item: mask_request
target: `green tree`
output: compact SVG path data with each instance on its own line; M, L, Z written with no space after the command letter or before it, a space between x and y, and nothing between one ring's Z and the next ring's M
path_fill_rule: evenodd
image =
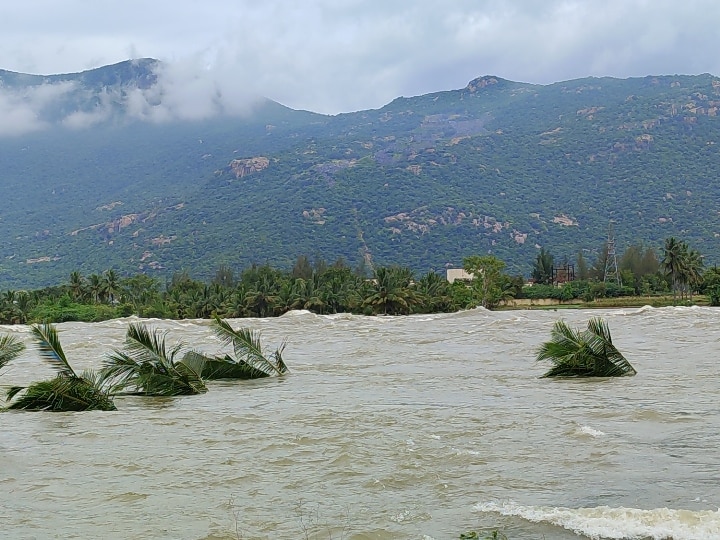
M259 333L245 328L234 330L226 320L215 317L213 324L213 330L217 337L227 346L232 346L234 356L227 355L211 357L192 351L186 354L181 361L204 378L209 380L222 379L251 379L267 377L274 375L281 376L289 372L282 356L286 343L284 342L271 354L267 355L263 352Z
M676 303L678 293L683 287L686 282L687 276L687 245L672 237L666 239L663 250L663 258L661 262L661 266L665 273L670 278L673 294L673 302Z
M363 306L367 307L375 314L398 315L410 313L414 305L418 303L418 296L412 288L413 275L410 269L402 267L381 267L376 270L374 277L370 282L370 290L363 302Z
M313 267L309 260L307 256L303 255L299 255L297 259L293 268L291 272L291 277L295 279L300 278L306 280L308 280L312 278L314 272Z
M225 288L232 288L235 286L236 282L233 270L227 264L223 264L218 267L215 273L212 283L219 285Z
M494 307L502 298L502 291L499 286L502 273L506 263L492 255L486 255L484 256L474 256L468 257L463 260L463 269L473 276L471 287L478 304L488 309Z
M543 247L537 256L533 266L531 276L536 283L541 284L552 284L552 276L554 261L552 254Z
M116 273L113 269L110 269L105 272L104 277L103 292L106 296L108 300L111 304L114 304L119 290L119 284L118 277Z
M85 288L85 281L82 275L77 271L73 271L70 275L70 280L69 287L72 299L77 302L81 301L84 297L86 293Z
M104 282L100 275L96 274L91 274L88 279L88 290L94 304L100 303L103 297L105 286Z

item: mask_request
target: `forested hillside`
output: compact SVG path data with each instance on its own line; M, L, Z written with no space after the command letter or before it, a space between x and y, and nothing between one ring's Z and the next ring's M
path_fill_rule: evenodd
M122 275L144 271L162 277L184 268L197 278L211 276L222 263L241 270L254 262L289 268L301 253L331 261L342 257L352 266L402 264L423 272L461 265L467 255L493 253L507 262L510 271L528 274L540 247L550 249L558 261L599 250L612 220L619 249L639 241L659 247L667 236L682 236L703 253L708 265L720 259L720 158L718 154L720 79L710 76L663 76L624 80L591 78L541 86L517 83L490 76L477 78L462 89L397 100L380 109L330 116L295 110L261 99L241 115L223 113L201 120L148 120L129 114L135 96L154 87L156 63L147 61L52 79L0 72L0 91L19 99L48 85L71 84L71 89L43 109L42 125L25 133L0 132L0 290L63 282L74 269L86 274L113 268ZM95 116L87 125L72 124L78 113Z

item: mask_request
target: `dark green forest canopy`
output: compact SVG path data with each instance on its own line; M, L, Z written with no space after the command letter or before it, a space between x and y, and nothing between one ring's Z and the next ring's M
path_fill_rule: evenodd
M60 283L74 270L87 275L114 268L123 276L141 272L164 280L186 268L196 277L209 280L221 264L240 270L255 263L290 269L299 255L308 254L332 261L342 256L351 267L403 265L420 274L461 266L465 256L488 253L505 261L509 273L529 276L541 246L551 250L557 263L572 261L583 249L588 262L598 257L612 220L619 250L641 241L659 251L666 237L681 236L703 253L707 267L720 258L719 197L720 79L710 75L623 79L591 78L540 86L481 76L462 89L397 100L380 109L330 116L292 110L270 101L262 102L250 116L170 124L133 123L118 116L92 129L71 131L61 126L23 136L0 138L0 289L24 289ZM113 78L107 71L91 84ZM139 77L138 73L120 72L117 77Z

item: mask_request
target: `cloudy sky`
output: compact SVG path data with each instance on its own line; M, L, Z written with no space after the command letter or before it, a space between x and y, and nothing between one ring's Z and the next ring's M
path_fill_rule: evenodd
M720 73L720 3L716 0L175 0L171 2L156 0L4 0L0 5L0 69L42 74L75 72L131 58L154 57L171 64L176 80L209 81L193 87L198 94L206 87L232 94L261 94L294 108L331 114L380 107L395 98L464 87L474 77L489 74L523 82L548 83L593 75L622 77L668 74Z

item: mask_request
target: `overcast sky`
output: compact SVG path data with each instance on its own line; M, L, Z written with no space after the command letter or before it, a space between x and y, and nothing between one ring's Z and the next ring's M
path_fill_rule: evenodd
M294 108L331 114L380 107L395 98L464 87L470 79L487 74L522 82L548 83L593 75L623 77L663 74L720 74L720 0L175 0L171 2L156 0L3 0L0 4L0 69L41 74L74 72L137 57L154 57L171 64L175 72L194 79L198 76L229 93L258 93Z

